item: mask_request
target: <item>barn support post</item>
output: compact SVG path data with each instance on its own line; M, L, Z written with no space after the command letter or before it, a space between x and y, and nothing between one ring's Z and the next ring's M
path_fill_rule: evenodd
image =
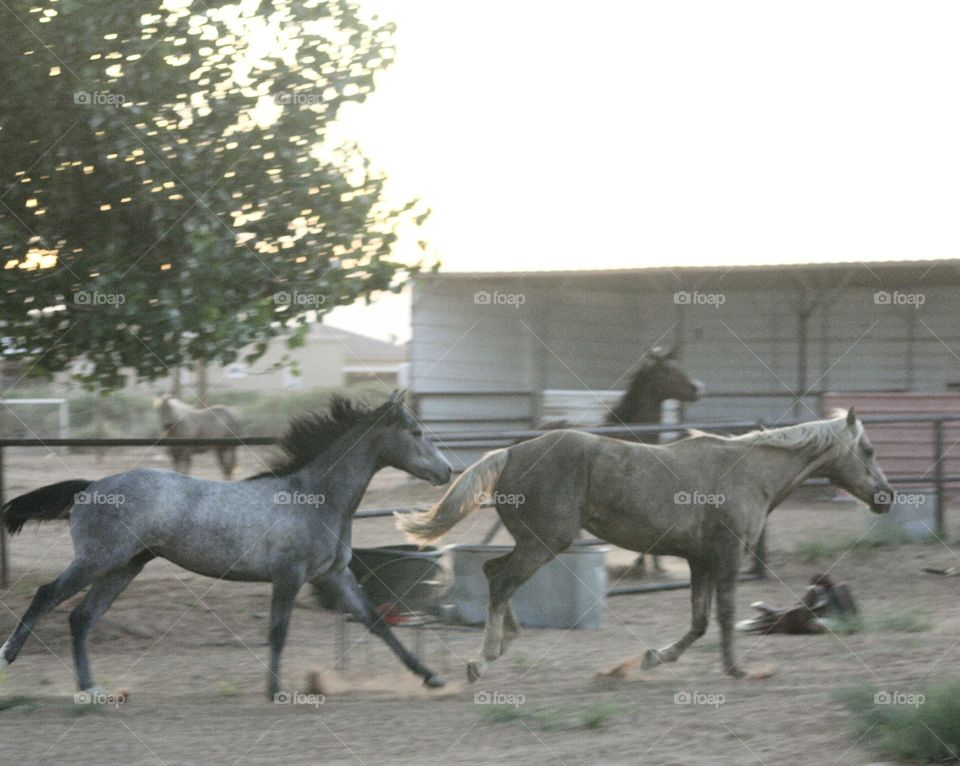
M803 413L803 398L807 391L809 332L809 321L812 311L810 301L805 297L798 313L798 337L796 390L792 410L793 419L800 419Z
M934 475L936 507L935 512L935 530L937 535L941 540L945 539L946 532L945 527L945 510L946 494L944 484L944 468L943 464L944 456L943 420L938 419L933 424L934 434Z

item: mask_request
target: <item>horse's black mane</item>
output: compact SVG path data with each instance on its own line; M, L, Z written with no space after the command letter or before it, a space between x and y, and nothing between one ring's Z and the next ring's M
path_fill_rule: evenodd
M294 418L278 444L282 454L272 464L270 469L245 479L247 480L269 477L278 477L290 475L311 462L328 449L341 437L361 421L373 414L376 410L369 407L357 404L344 397L337 395L331 399L327 412L310 412Z

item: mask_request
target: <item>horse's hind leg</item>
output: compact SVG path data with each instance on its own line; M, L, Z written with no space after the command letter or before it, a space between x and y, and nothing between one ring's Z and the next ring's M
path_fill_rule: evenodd
M89 584L101 571L97 565L83 559L75 559L60 576L54 580L39 587L34 598L17 627L0 649L0 670L15 660L24 643L41 617L64 601L77 593Z
M504 650L504 625L510 606L509 601L523 583L527 581L540 567L556 555L554 551L540 544L519 545L506 556L489 561L483 566L489 582L489 603L482 648L482 658L467 664L467 678L472 682L480 678L486 668L486 664L500 657ZM509 630L513 633L508 639L508 644L519 632L515 617L511 613Z
M714 585L714 579L711 566L704 562L690 561L691 577L691 592L692 622L690 630L679 640L661 649L650 649L646 651L641 664L642 669L648 669L665 662L675 662L692 643L703 635L707 629Z
M72 611L69 618L72 637L73 654L78 686L81 691L90 689L94 686L87 655L87 641L90 633L97 622L108 610L114 601L140 572L146 563L155 557L151 552L144 552L131 559L128 563L104 575L95 581L83 599Z

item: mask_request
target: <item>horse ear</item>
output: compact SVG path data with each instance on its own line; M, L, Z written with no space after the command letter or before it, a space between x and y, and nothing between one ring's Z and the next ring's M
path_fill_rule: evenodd
M852 406L847 413L846 419L846 423L848 427L853 428L856 426L857 418L854 411L854 409Z
M388 401L392 405L397 405L403 403L406 395L406 391L398 389L395 389L391 394Z

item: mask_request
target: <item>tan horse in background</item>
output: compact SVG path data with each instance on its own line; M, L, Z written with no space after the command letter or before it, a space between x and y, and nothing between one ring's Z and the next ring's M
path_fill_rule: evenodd
M232 409L222 405L215 405L209 408L194 408L187 404L168 395L155 399L155 408L158 413L164 437L173 438L228 438L240 436L241 420ZM192 454L205 452L212 447L190 447L172 446L167 448L173 461L175 471L190 475ZM211 448L216 450L224 480L230 480L236 463L236 446L220 446Z

